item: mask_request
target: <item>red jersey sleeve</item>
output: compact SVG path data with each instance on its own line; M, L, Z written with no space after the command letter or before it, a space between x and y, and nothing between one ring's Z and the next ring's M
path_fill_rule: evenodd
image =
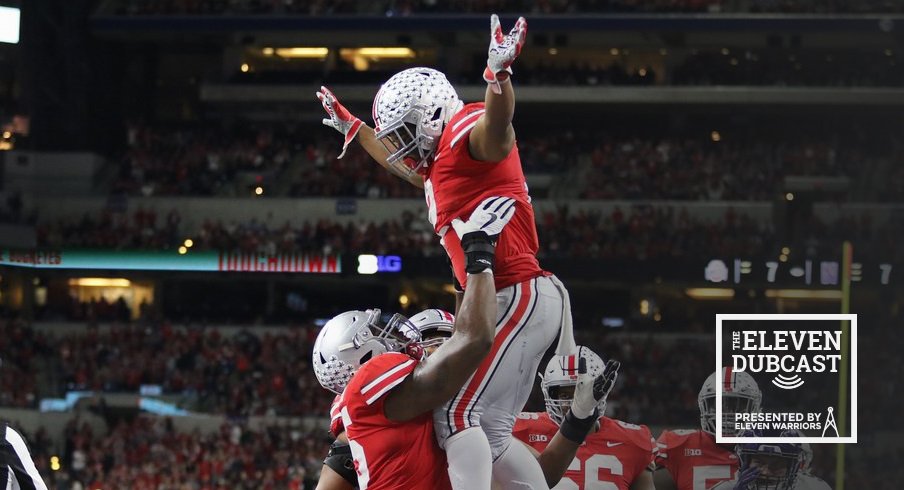
M407 355L400 353L387 353L373 358L361 367L347 386L343 394L349 407L360 412L351 417L355 420L362 420L362 416L373 415L383 419L376 422L383 425L393 423L383 416L383 402L386 394L393 388L399 385L413 372L417 365L417 361ZM357 403L350 402L353 397Z
M657 444L656 461L657 467L661 467L665 468L674 475L672 469L675 462L678 457L675 449L681 445L681 441L685 438L680 436L669 430L664 430L657 440Z
M339 436L345 430L342 422L341 413L341 395L337 395L332 402L330 409L330 427L329 429L330 433L334 438Z

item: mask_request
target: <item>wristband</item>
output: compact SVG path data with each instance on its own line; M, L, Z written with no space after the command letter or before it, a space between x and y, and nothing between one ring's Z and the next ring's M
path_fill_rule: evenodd
M466 257L466 272L470 274L479 273L488 269L492 270L495 265L495 245L484 231L475 231L465 234L461 239L461 244Z
M569 410L560 426L559 431L565 438L577 444L582 444L599 418L599 412L595 409L591 415L585 419L579 419L574 416L571 410Z

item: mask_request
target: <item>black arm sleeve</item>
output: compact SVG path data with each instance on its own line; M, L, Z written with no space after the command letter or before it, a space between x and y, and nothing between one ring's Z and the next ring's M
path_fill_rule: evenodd
M323 462L327 466L333 470L353 486L357 488L358 482L353 460L349 445L335 440L331 445L328 455Z

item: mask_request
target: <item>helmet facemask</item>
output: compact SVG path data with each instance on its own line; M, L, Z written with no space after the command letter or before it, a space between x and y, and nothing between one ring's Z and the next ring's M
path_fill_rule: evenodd
M788 448L782 449L777 446L762 445L758 448L753 448L754 444L743 444L738 450L741 470L754 467L760 470L759 476L747 486L747 490L790 490L794 488L800 465L800 456L799 447L788 444L783 444ZM768 452L764 452L765 448L773 449Z
M721 422L722 436L735 436L738 431L735 427L736 422L735 418L735 414L740 413L751 413L760 412L759 402L752 397L739 393L723 393L722 402L722 418ZM708 396L701 399L701 422L703 430L708 433L715 436L717 428L716 417L716 396Z
M723 412L721 421L717 421L716 416L717 377L718 371L710 375L704 383L698 395L698 407L700 412L701 430L713 436L717 435L716 431L721 429L723 436L735 436L738 432L735 428L735 414L740 413L757 413L761 411L762 393L753 377L745 372L735 372L725 366L722 370L722 379L718 382L723 383L722 398Z
M454 315L448 312L437 309L427 309L416 314L408 319L411 323L420 333L422 339L419 343L420 347L424 350L425 355L430 355L452 336L454 329Z
M354 347L359 348L369 340L377 340L384 345L387 351L396 352L404 352L408 346L420 342L421 337L419 332L404 315L396 313L384 324L381 320L381 310L377 309L367 310L369 315L366 324L368 328L361 328L354 337Z
M431 162L439 135L426 134L421 124L425 108L421 106L413 106L399 119L380 129L374 136L380 141L389 153L387 163L398 173L402 175L410 175L421 171Z
M541 388L545 401L546 411L549 416L557 425L561 425L572 404L576 382L572 383L552 384L548 385L542 382L542 375L541 377Z

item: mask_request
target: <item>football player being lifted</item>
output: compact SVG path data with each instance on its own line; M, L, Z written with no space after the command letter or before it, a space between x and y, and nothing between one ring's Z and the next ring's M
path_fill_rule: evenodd
M704 383L698 395L701 430L664 430L657 441L658 449L656 459L655 485L658 490L710 490L718 483L732 479L739 468L738 459L731 445L720 445L715 442L716 430L723 430L723 434L734 434L734 414L759 412L761 408L762 394L755 380L747 372L736 372L726 366L722 371L723 395L723 416L721 420L716 419L716 373L711 374Z
M605 396L598 407L599 417L592 431L569 465L563 477L553 490L588 490L599 489L638 490L653 490L652 468L655 442L648 427L631 424L605 417L606 401ZM546 409L546 413L521 413L516 421L514 436L542 453L567 416L577 382L577 368L576 359L585 357L588 374L595 375L608 371L613 374L610 382L614 384L618 366L617 362L611 360L606 363L595 353L586 347L578 346L576 355L552 356L540 378Z
M569 354L574 351L570 305L566 289L559 280L541 268L536 257L539 248L534 214L522 169L512 121L515 101L511 67L527 37L527 22L520 17L509 34L504 34L497 16L491 16L487 67L482 75L488 85L483 102L464 104L444 74L431 68L411 68L397 73L381 86L374 99L372 113L375 125L372 129L347 110L325 86L317 94L328 116L323 122L344 134L343 153L351 140L357 140L377 163L425 191L428 218L452 262L455 277L466 290L469 286L460 236L450 231L453 218L467 215L489 196L501 195L517 201L515 214L499 238L496 250L495 284L497 295L496 335L491 352L457 394L435 413L437 440L448 455L450 476L455 489L488 490L492 476L506 488L543 488L546 482L540 467L524 445L511 443L515 415L524 407L543 354L562 330L557 354Z

